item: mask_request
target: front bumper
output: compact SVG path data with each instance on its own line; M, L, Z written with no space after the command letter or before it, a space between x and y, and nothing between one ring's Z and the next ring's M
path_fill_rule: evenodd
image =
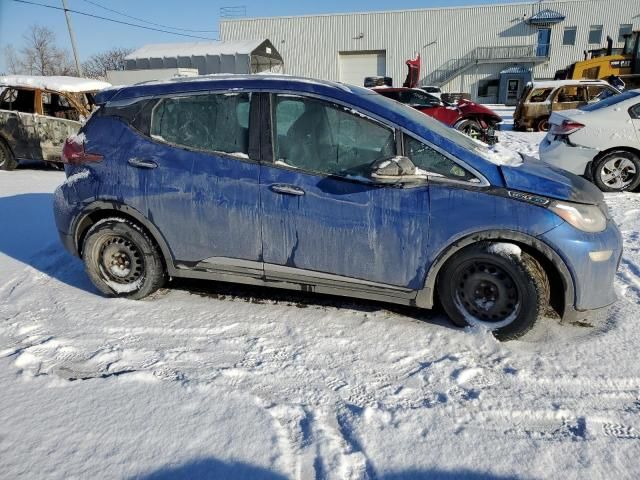
M599 150L575 145L571 145L561 140L556 140L554 135L547 134L541 143L539 148L540 158L545 163L561 168L577 175L589 176L588 166L598 154Z
M573 279L575 299L574 304L566 306L566 313L575 318L586 315L589 311L601 309L610 305L618 299L614 289L614 281L622 253L622 240L620 232L614 222L609 220L607 227L603 232L595 233L587 233L578 230L568 224L564 223L539 237L559 254L568 268ZM609 256L601 254L608 251L612 252Z

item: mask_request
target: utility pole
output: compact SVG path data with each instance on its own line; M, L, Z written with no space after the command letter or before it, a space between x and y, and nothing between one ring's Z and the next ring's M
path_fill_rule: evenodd
M79 59L78 53L75 36L72 25L71 21L71 17L67 7L67 0L62 0L64 10L70 37L73 52L77 71L78 76L82 77L82 70L81 65Z

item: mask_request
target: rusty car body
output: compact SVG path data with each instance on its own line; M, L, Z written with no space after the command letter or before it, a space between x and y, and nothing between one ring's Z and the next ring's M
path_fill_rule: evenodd
M519 101L514 114L514 129L521 130L549 131L549 118L553 112L578 108L589 103L594 103L608 96L621 93L603 80L559 80L557 81L549 81L533 82L527 85Z
M62 148L66 137L77 133L85 119L89 116L94 106L93 95L98 91L111 86L107 82L72 77L16 76L2 76L0 80L0 169L10 170L16 167L20 161L40 161L57 163L61 161Z

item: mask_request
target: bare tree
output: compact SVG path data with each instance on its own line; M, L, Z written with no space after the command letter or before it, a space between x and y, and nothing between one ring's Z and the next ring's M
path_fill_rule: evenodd
M55 33L46 27L32 24L23 36L24 46L17 55L12 46L5 48L5 56L9 70L13 73L36 75L72 75L77 73L75 68L67 51L57 47Z
M20 73L20 62L16 51L12 44L8 44L4 49L4 54L6 67L9 74L16 74Z
M124 68L124 60L127 55L132 52L132 49L124 48L114 48L110 50L90 56L88 60L83 63L82 67L84 75L90 78L106 80L106 75L108 70L120 70Z

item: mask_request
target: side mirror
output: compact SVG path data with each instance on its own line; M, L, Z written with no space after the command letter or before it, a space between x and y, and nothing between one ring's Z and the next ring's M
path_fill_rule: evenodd
M382 159L375 162L372 166L370 177L380 183L390 184L403 183L418 183L426 180L427 176L425 172L419 170L408 157L402 156L396 156L390 158Z

